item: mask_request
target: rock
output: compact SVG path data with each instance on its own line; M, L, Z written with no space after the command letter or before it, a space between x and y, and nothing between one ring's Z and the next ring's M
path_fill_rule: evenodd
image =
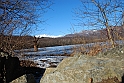
M99 83L120 83L117 77L113 77L115 78L102 79L102 81L100 82L96 82ZM122 81L122 83L123 83L123 82Z
M92 83L90 82L92 78L93 83L99 82L103 80L101 79L105 79L117 77L119 81L122 81L122 77L124 73L124 46L120 46L116 48L115 48L103 53L99 53L99 54L95 56L91 56L78 54L73 57L66 58L56 67L58 68L50 69L46 69L45 73L40 81L40 83Z
M31 74L26 74L16 79L9 83L36 83L36 82L33 75Z
M8 52L4 52L1 48L0 53L0 83L4 83L4 82L8 83L17 78L21 76L25 73L23 70L23 69L20 65L20 63L19 58L15 57L12 57L11 54L10 56Z
M25 73L23 69L20 65L20 63L19 58L15 57L11 57L7 59L6 58L5 65L5 70L6 74L5 72L6 82L8 83L17 78L21 76Z
M55 68L47 68L44 74L45 75L49 73L51 73L55 71L57 69Z

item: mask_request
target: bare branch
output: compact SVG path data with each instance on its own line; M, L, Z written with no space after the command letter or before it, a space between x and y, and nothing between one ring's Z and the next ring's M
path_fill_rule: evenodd
M124 1L122 0L108 0L103 2L99 0L81 0L82 4L82 7L78 8L75 13L76 15L77 21L79 21L79 25L80 24L84 26L89 26L93 28L101 28L99 27L105 28L107 29L108 37L108 38L113 45L114 43L113 39L112 41L111 30L108 28L111 26L121 26L121 21L122 17L121 17L124 10L124 3L123 5Z

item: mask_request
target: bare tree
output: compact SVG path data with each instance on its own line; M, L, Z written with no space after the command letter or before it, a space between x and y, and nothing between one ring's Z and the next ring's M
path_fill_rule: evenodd
M34 44L34 51L38 51L38 43L39 37L35 37L34 35L34 42L33 40Z
M44 20L42 18L43 14L47 11L45 10L48 9L52 4L53 3L49 0L0 0L0 35L6 36L5 35L9 36L9 37L13 35L18 35L22 36L23 35L27 35L32 29L36 28L38 23L42 23ZM2 40L0 43L3 43ZM9 39L10 40L12 38L9 38Z
M76 17L78 17L79 24L77 24L84 27L87 26L89 28L96 28L94 29L106 28L107 34L108 34L108 38L113 47L115 46L114 43L114 41L111 34L112 33L111 30L111 26L120 26L121 24L122 14L124 10L124 1L122 0L81 0L82 4L82 6L81 7L76 9L75 11Z

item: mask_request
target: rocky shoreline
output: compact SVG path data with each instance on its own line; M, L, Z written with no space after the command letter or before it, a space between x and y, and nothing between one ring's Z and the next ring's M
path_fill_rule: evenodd
M104 52L101 52L94 56L85 55L80 53L76 53L73 57L64 58L58 65L57 67L51 67L44 69L46 68L40 68L35 65L39 64L32 61L28 60L20 60L20 65L19 67L19 65L14 62L13 63L15 65L18 65L17 71L15 75L21 73L17 78L10 82L11 83L124 83L124 46L119 46L117 47ZM11 57L10 59L7 59L7 61L11 61ZM16 60L18 64L18 62L19 60L17 59ZM9 66L11 67L12 64Z

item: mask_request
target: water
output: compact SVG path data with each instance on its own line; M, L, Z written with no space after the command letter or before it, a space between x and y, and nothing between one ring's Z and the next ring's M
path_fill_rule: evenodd
M46 68L51 66L51 63L53 66L53 64L57 66L63 59L69 57L67 56L62 56L60 55L70 54L74 52L74 51L81 52L82 50L81 51L80 47L89 48L96 44L98 44L102 46L105 45L109 46L111 44L108 42L99 42L95 43L83 44L70 45L62 46L46 47L42 48L38 48L38 52L34 52L33 49L34 48L28 49L16 50L14 51L20 54L16 56L18 56L20 60L30 60L36 62L34 63L38 63L37 66L38 67L42 68ZM124 45L124 41L120 40L121 41L116 41L115 43L120 45ZM89 51L87 48L85 51ZM107 50L105 49L104 49L102 50Z

